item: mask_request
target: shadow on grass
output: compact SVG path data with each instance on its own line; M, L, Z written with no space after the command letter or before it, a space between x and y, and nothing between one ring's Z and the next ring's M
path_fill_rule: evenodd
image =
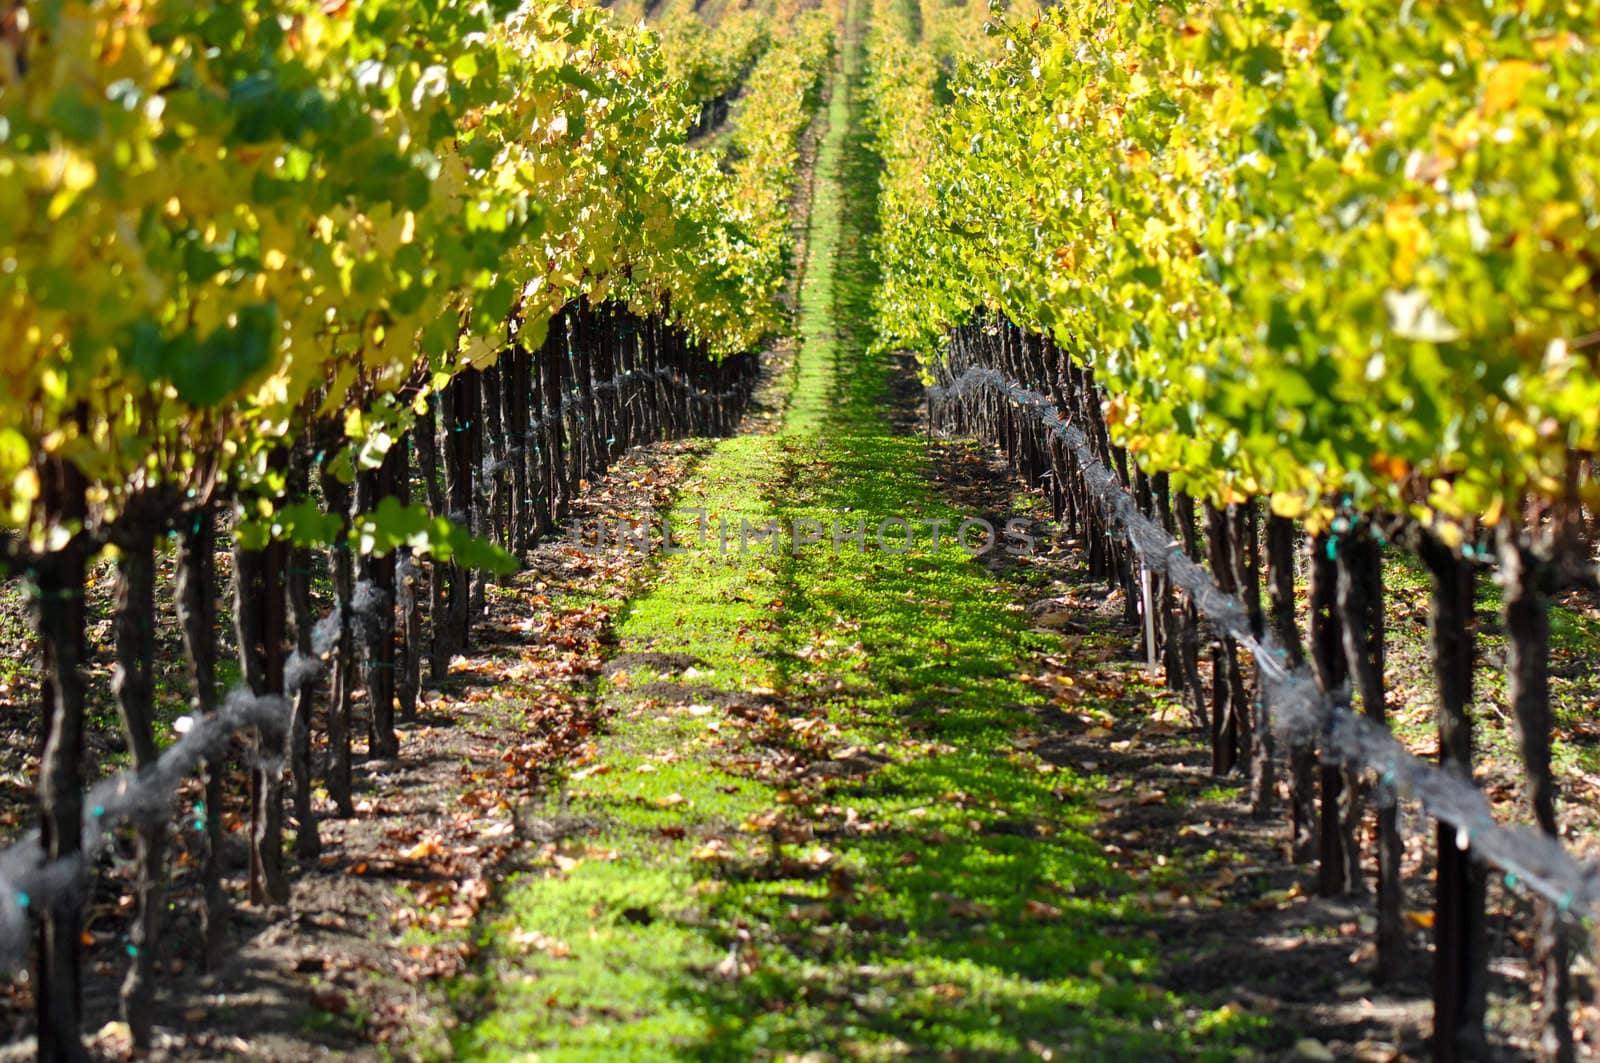
M1039 696L1017 674L1029 651L1049 647L1028 631L986 569L949 542L937 551L923 535L903 554L877 548L874 532L884 518L959 523L960 516L930 489L921 441L891 434L888 360L866 356L875 273L867 244L875 230L877 166L860 125L852 125L843 145L844 235L833 271L833 334L820 352L827 375L801 378L801 388L827 388L819 417L798 419L784 438L784 491L770 500L783 522L867 518L869 549L816 547L789 560L779 576L783 608L768 656L778 671L780 690L795 710L826 708L838 745L873 752L882 767L837 779L805 773L786 801L821 846L806 851L830 869L826 876L760 876L730 867L709 906L706 930L726 957L720 967L679 983L672 994L706 1020L706 1037L681 1049L683 1057L720 1061L819 1052L818 1058L1032 1058L1127 1059L1139 1054L1205 1056L1198 1037L1221 1033L1216 1053L1230 1056L1230 1016L1182 1018L1180 1003L1144 979L1154 968L1151 946L1115 899L1121 883L1083 827L1090 816L1080 782L1012 745L1035 725Z

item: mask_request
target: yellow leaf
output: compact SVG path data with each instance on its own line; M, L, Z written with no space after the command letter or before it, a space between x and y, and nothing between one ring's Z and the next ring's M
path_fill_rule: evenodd
M1537 65L1521 60L1509 60L1500 63L1489 73L1485 82L1482 109L1485 116L1490 117L1515 105L1525 85L1541 71Z
M28 467L19 471L16 475L13 482L13 493L17 500L31 502L39 498L40 488L40 481L36 468Z
M1296 493L1277 492L1272 495L1270 501L1271 512L1276 516L1292 520L1303 516L1307 508L1307 501L1304 495Z
M1402 200L1388 205L1385 210L1383 224L1385 233L1395 244L1395 257L1390 269L1393 277L1398 284L1409 284L1415 274L1416 265L1427 245L1428 233L1419 218L1414 204Z
M690 856L691 860L702 862L723 862L731 859L734 854L730 846L720 839L714 838L694 849Z

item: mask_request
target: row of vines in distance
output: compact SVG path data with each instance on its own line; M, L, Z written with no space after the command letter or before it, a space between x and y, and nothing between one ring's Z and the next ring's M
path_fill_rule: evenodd
M1548 666L1550 597L1566 589L1594 591L1600 389L1596 358L1600 132L1591 4L1529 4L1493 15L1447 3L1184 5L1094 3L1000 15L992 42L940 84L901 5L881 4L869 87L883 174L880 327L886 343L916 348L933 378L980 363L1055 399L1063 411L1103 426L1102 452L1149 514L1295 646L1296 539L1309 543L1312 663L1328 692L1351 688L1367 716L1384 717L1382 553L1397 544L1415 553L1431 575L1441 759L1472 771L1473 573L1492 568L1503 588L1510 703L1524 762L1526 795L1539 830L1557 834ZM1483 1051L1484 879L1461 855L1469 836L1439 832L1435 1053L1448 1060ZM1160 586L1158 644L1169 678L1211 726L1216 768L1249 767L1258 808L1272 801L1274 752L1254 713L1235 645L1217 642L1213 689L1200 685L1197 616ZM1288 749L1294 855L1318 860L1324 893L1361 882L1357 833L1370 780L1315 763L1311 748ZM1572 1057L1566 934L1553 901L1538 921L1545 1051L1554 1058ZM1052 481L1057 509L1087 534L1096 569L1139 601L1138 566L1064 474ZM1380 973L1399 962L1398 835L1392 809L1379 814ZM1042 437L1013 455L1034 473L1072 465Z

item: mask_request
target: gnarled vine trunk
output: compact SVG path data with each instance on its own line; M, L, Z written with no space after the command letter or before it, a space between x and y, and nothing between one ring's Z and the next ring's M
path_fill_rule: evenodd
M286 625L284 583L288 546L283 542L271 542L260 550L234 545L235 624L242 673L249 689L258 697L282 693ZM249 895L252 904L286 904L290 893L282 856L282 767L286 730L279 734L259 733L255 740L255 762L250 775L251 833Z
M1527 780L1527 794L1538 829L1554 837L1558 832L1556 807L1557 789L1551 769L1551 713L1549 695L1549 639L1547 564L1530 548L1525 531L1508 523L1500 529L1499 553L1503 594L1503 619L1507 641L1508 695ZM1557 907L1544 899L1537 902L1535 960L1541 972L1541 1053L1544 1058L1564 1063L1575 1057L1569 1015L1571 992L1567 948Z
M80 670L84 654L84 586L89 547L80 532L65 545L44 558L34 574L37 587L35 618L43 660L42 690L47 726L38 784L41 813L41 843L47 860L79 860L83 806L82 764L85 691ZM46 1063L76 1063L87 1058L81 1040L81 952L82 914L74 898L41 913L37 982L38 1058ZM74 465L57 459L48 459L40 465L41 505L44 523L59 527L80 527L87 518L86 482Z
M1384 673L1385 637L1381 549L1368 528L1358 527L1340 540L1337 564L1337 597L1346 662L1361 699L1363 713L1376 723L1386 724ZM1402 921L1401 867L1402 841L1399 833L1398 807L1391 796L1379 801L1376 809L1378 860L1377 891L1377 980L1386 982L1399 974L1407 946ZM1357 829L1370 793L1370 783L1357 772L1349 772L1345 784L1346 804L1342 813L1347 832Z
M116 662L112 685L130 747L135 772L151 768L159 754L154 731L154 685L152 672L155 653L155 539L159 519L154 498L136 495L124 509L116 541L121 553L118 561L113 624ZM130 965L120 991L120 1009L135 1046L142 1049L151 1046L154 968L160 936L167 823L163 814L135 823L137 879L135 889L135 917L130 933Z
M1487 870L1470 855L1471 837L1442 822L1437 828L1433 979L1434 1024L1432 1041L1435 1060L1450 1063L1486 1058L1487 961ZM1417 529L1417 553L1429 571L1431 583L1430 634L1437 696L1436 713L1441 765L1471 780L1473 760L1471 707L1476 656L1473 634L1474 570L1431 533Z
M215 512L208 506L187 515L179 533L175 588L177 613L192 686L191 707L196 716L209 716L217 710L216 646ZM208 758L203 767L204 807L200 815L206 845L201 870L203 900L202 917L203 961L207 972L219 971L224 957L228 906L222 887L222 837L221 810L226 754Z

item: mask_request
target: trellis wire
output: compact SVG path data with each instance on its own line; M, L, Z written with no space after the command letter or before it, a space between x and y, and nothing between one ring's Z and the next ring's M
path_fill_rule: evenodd
M1500 868L1509 887L1520 885L1552 902L1560 912L1577 919L1592 915L1600 898L1600 867L1577 860L1555 838L1531 828L1498 823L1484 794L1459 769L1434 766L1409 753L1386 728L1352 711L1345 700L1324 693L1308 667L1288 668L1286 651L1270 631L1258 637L1252 629L1249 613L1237 599L1222 591L1202 566L1191 559L1161 526L1143 514L1115 474L1096 457L1087 435L1063 416L1050 397L1026 388L993 368L971 367L949 385L929 387L932 401L950 401L984 389L994 390L1033 415L1068 446L1098 506L1113 525L1121 529L1145 566L1166 575L1212 624L1247 649L1257 663L1263 686L1263 702L1275 733L1286 743L1315 743L1324 762L1353 770L1371 769L1387 795L1416 801L1429 815L1456 828L1458 845L1483 862Z
M262 766L271 774L282 771L283 749L290 727L293 695L321 674L340 637L342 614L337 607L313 627L310 653L292 651L284 666L284 694L257 695L241 684L232 689L216 712L201 717L186 716L177 721L181 736L143 771L126 770L99 783L85 795L79 851L69 856L49 861L37 828L0 853L0 973L11 974L27 960L29 912L68 911L83 903L89 866L113 829L124 823L151 823L166 820L176 788L200 762L222 755L235 735L253 730L260 736ZM352 619L363 623L369 610L385 597L364 581L356 586L351 607Z

